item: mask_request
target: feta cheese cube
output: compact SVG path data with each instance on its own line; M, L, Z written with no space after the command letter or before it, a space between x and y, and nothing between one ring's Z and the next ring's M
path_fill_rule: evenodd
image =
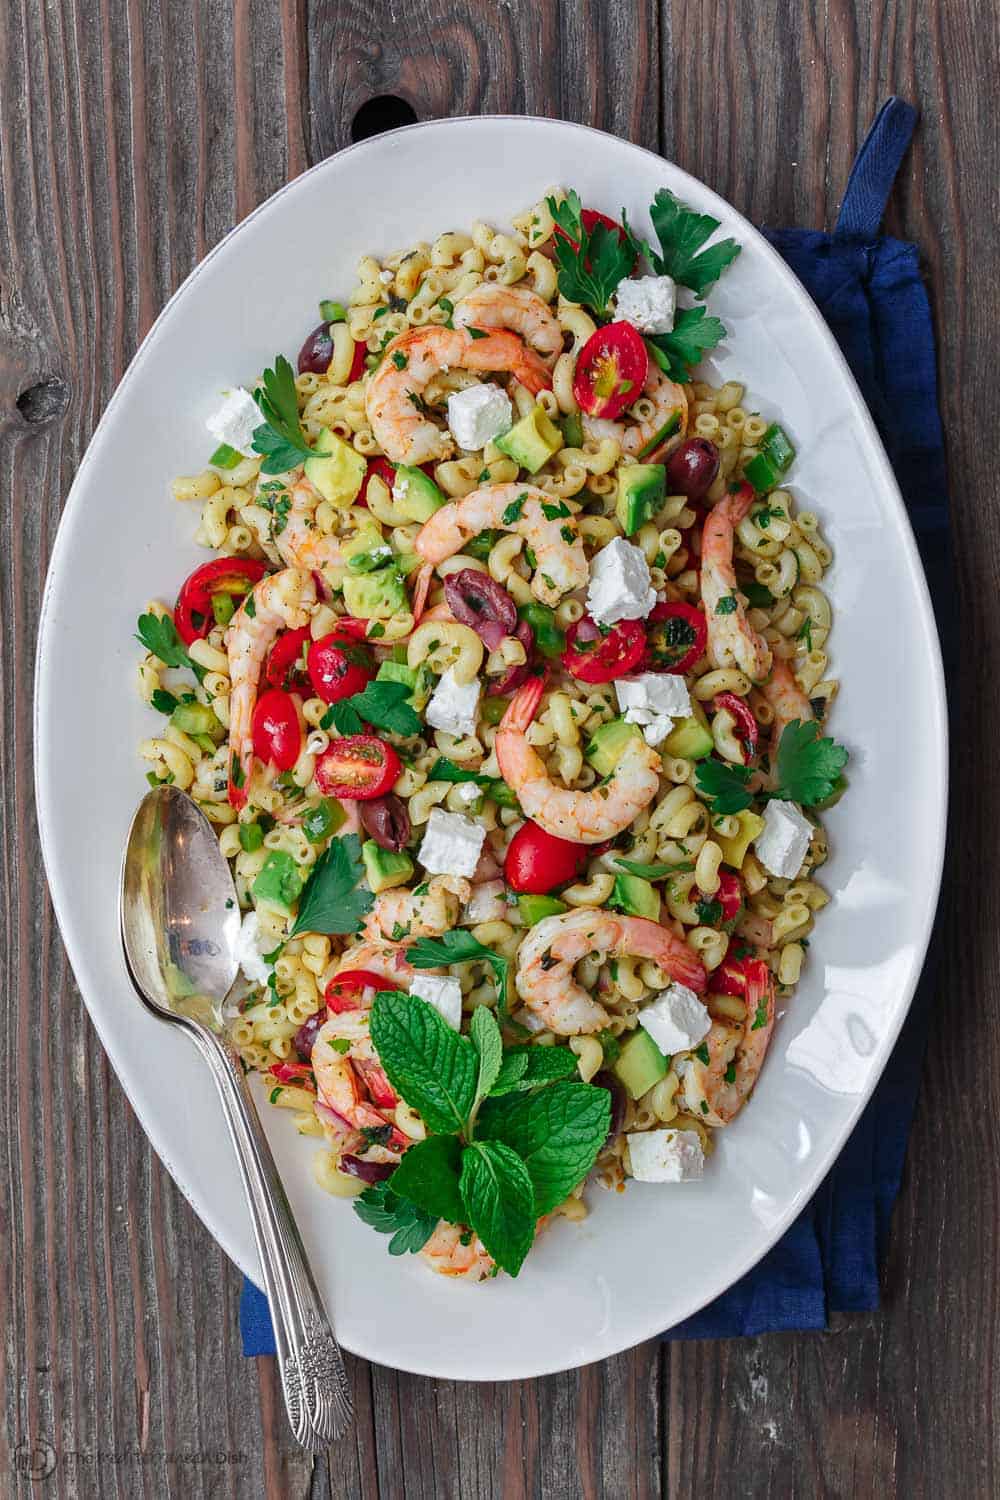
M793 802L777 799L767 802L764 813L764 828L754 841L757 858L773 876L784 879L794 879L799 873L813 834L813 826Z
M452 393L448 398L447 406L449 427L456 442L462 450L479 451L488 443L511 428L513 419L511 402L505 391L493 383L480 383Z
M664 275L623 279L616 289L616 307L618 317L631 323L641 332L647 334L661 334L673 331L676 307L676 285L671 277Z
M206 428L219 444L226 444L245 456L252 455L252 436L255 429L263 424L263 417L251 393L242 387L238 387L228 393L222 404L206 421Z
M710 1031L711 1019L706 1008L693 991L679 983L672 983L666 990L640 1010L638 1016L639 1023L666 1056L688 1051L697 1046Z
M701 1179L704 1168L704 1153L700 1138L696 1132L687 1130L662 1129L628 1134L627 1139L632 1176L637 1181L674 1183Z
M644 672L634 676L617 679L615 685L618 701L627 722L643 725L659 715L674 719L688 717L691 712L690 694L683 676L667 673Z
M267 985L270 969L263 959L259 944L259 918L256 910L251 910L244 916L236 944L236 956L244 975L251 983L263 986Z
M460 1029L462 1010L462 993L459 981L449 976L440 976L418 972L411 981L409 993L423 999L434 1008L446 1023L456 1031Z
M642 549L617 536L597 553L591 563L591 571L586 603L589 614L599 624L612 624L620 620L644 618L655 605L656 595L650 584L650 572Z
M459 738L475 733L481 685L477 679L468 684L460 684L455 681L452 669L448 669L439 680L426 707L425 714L426 720L432 727L443 730Z
M461 814L449 813L435 807L431 812L418 856L425 869L432 874L446 874L470 877L475 873L487 830Z

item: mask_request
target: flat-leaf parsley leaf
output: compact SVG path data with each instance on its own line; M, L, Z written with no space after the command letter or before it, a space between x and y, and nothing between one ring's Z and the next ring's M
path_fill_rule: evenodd
M701 215L688 208L667 189L659 189L650 210L650 218L660 246L661 254L652 253L650 259L658 273L670 275L677 283L687 287L700 297L712 286L729 264L739 255L741 246L729 237L702 250L706 241L721 223L710 215Z
M815 722L795 720L787 724L782 733L777 756L778 795L805 806L814 806L831 795L848 759L848 751L829 737L821 737L819 727Z
M713 802L713 813L723 815L739 812L749 807L753 799L746 785L752 773L749 767L728 764L718 760L710 759L697 762L695 775L698 792Z
M275 360L274 368L263 371L261 386L253 394L265 421L253 431L252 444L254 451L264 456L261 472L267 474L280 474L301 464L313 453L300 426L294 371L287 359L279 354Z
M354 833L332 840L326 851L318 859L301 895L297 918L289 936L295 936L303 932L327 935L354 933L373 904L374 896L359 884L363 876L359 839Z

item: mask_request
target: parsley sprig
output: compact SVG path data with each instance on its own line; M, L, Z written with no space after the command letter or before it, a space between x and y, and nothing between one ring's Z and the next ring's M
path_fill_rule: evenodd
M288 359L279 354L275 360L274 368L263 371L262 382L253 395L265 421L253 431L252 444L254 451L265 456L260 471L265 474L280 474L299 465L313 454L300 425L294 373Z
M572 188L561 202L549 197L546 201L555 222L563 232L552 241L558 270L558 289L567 300L588 306L601 317L608 312L611 298L620 281L630 275L637 258L638 245L631 235L621 238L618 231L598 222L589 232L582 223L582 205L578 195Z
M740 245L729 237L703 249L705 243L721 223L711 216L699 214L690 209L665 188L661 188L656 194L650 209L650 218L660 246L659 256L647 247L648 257L658 274L670 275L675 282L688 288L700 297L716 282L721 274L740 253Z
M191 658L180 638L172 618L146 613L139 617L137 623L137 638L140 644L168 667L189 668L200 683L205 677L205 670Z
M822 737L817 722L795 720L786 725L781 735L776 762L777 789L759 794L764 798L788 800L807 807L820 805L838 789L849 752L830 737ZM754 795L746 788L752 774L752 768L710 759L698 762L695 776L698 793L712 802L714 813L721 815L736 813L750 806Z
M508 1012L509 961L483 944L464 929L453 929L436 938L426 937L417 939L407 950L406 958L414 968L427 969L462 962L481 960L487 964L492 972L497 992L498 1013L505 1019Z
M326 935L354 933L374 902L373 894L360 886L364 871L360 855L360 841L354 833L332 840L326 851L317 860L301 895L297 917L289 935L293 937L304 932Z
M704 306L677 309L673 331L669 333L647 336L647 346L655 361L671 380L681 384L691 382L690 368L700 362L704 355L716 347L726 335L726 327L719 318L708 315Z
M409 701L412 691L406 684L392 681L372 681L361 692L331 704L320 722L323 729L334 728L340 735L353 735L362 733L366 722L373 726L404 737L409 737L419 733L422 727L421 720Z

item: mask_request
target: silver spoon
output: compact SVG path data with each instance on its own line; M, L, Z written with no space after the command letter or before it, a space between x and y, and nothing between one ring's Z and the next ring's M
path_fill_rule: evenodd
M341 1352L332 1331L238 1057L226 1038L221 1005L237 976L236 944L241 918L232 875L212 827L193 800L175 787L161 786L146 794L134 818L125 849L120 904L121 931L127 969L138 995L153 1014L186 1030L211 1068L242 1175L275 1333L278 1360L288 1415L296 1440L308 1447L320 1447L340 1437L353 1419L352 1402Z

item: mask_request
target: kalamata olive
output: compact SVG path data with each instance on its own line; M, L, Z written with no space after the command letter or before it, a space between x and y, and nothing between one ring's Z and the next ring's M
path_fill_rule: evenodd
M674 494L682 494L692 499L701 499L706 493L716 477L719 467L719 452L714 443L703 437L695 437L685 441L669 455L666 461L666 472L668 492Z
M609 1145L621 1130L624 1122L626 1103L625 1094L621 1085L609 1070L600 1070L592 1080L593 1084L607 1089L611 1097L611 1112L609 1132L604 1145Z
M318 1032L327 1019L328 1012L325 1004L299 1027L293 1038L293 1046L300 1059L304 1062L309 1062Z
M506 589L487 574L476 569L467 568L445 577L444 590L447 602L455 619L475 630L490 650L494 650L505 636L514 634L518 624L517 609L513 599Z
M352 1176L371 1184L386 1180L395 1170L395 1163L366 1161L354 1155L347 1154L340 1156L338 1164L339 1170L346 1175Z
M298 373L311 373L322 375L326 373L333 356L333 345L329 330L331 325L326 322L319 324L308 336L299 351L298 360Z
M526 653L526 663L511 666L505 673L491 682L487 690L487 696L503 696L512 692L537 671L531 660L534 644L534 635L531 627L526 620L520 620L514 633L515 637L520 640L525 647Z
M383 796L358 803L358 815L363 828L382 849L395 852L402 850L409 839L411 826L407 809L402 799L391 792Z

